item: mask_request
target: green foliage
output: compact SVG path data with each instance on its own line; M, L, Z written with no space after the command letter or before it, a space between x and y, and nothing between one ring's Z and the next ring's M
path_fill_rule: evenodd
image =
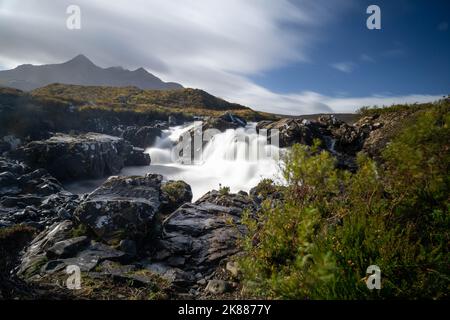
M170 201L175 202L181 197L182 197L185 192L187 184L183 181L179 180L181 181L170 181L162 185L161 190L169 197Z
M90 235L90 231L88 229L86 225L80 223L71 230L71 233L72 237L77 237Z
M226 186L220 186L219 189L219 194L224 196L225 195L229 195L230 193L230 187Z
M274 181L271 179L265 178L260 181L256 187L252 189L252 193L265 199L273 196L279 192L281 188L280 186L275 185Z
M369 116L386 114L390 114L402 112L406 112L410 113L418 111L425 111L431 108L436 105L440 105L444 104L448 105L450 102L450 95L446 97L444 95L443 99L439 100L434 103L412 104L405 104L393 105L388 107L384 106L380 107L381 106L365 106L360 108L357 112L360 116Z
M266 200L256 217L246 214L243 220L249 231L242 241L245 254L240 263L243 269L244 283L253 295L266 298L305 299L327 299L448 298L450 285L449 253L450 229L449 177L450 109L448 103L441 103L420 111L395 139L383 150L383 165L378 164L362 154L358 157L359 170L355 173L335 169L333 156L324 151L320 152L316 143L313 147L295 145L284 160L284 175L288 184L285 190L285 202ZM379 265L382 273L382 289L370 291L366 285L366 268L371 265Z

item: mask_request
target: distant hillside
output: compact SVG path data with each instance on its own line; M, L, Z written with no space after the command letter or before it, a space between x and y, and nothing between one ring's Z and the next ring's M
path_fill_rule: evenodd
M27 93L17 89L0 87L0 136L8 134L14 134L20 137L30 137L34 139L42 139L49 132L68 132L72 130L101 132L109 134L113 128L120 125L131 126L146 126L158 121L167 121L170 117L178 123L190 121L199 116L221 116L224 112L229 111L244 118L248 121L256 121L275 118L272 115L255 111L242 105L231 103L211 95L204 91L196 89L182 89L162 91L154 90L142 90L135 87L93 87L70 85L53 84Z
M167 90L183 88L180 84L176 83L164 82L160 79L142 68L132 71L118 67L102 68L97 66L83 55L79 55L71 60L60 64L52 64L35 66L29 64L21 65L11 70L0 71L0 86L10 87L28 91L54 83L58 83L95 86L94 85L121 87L124 86L135 86L142 89Z
M188 88L184 89L166 90L143 90L136 87L118 87L84 86L56 84L53 84L34 90L30 93L33 97L40 98L59 99L57 100L68 101L75 105L89 107L120 109L126 108L128 110L132 109L138 111L143 111L158 108L164 108L177 109L181 112L187 112L200 113L194 115L204 115L199 109L214 111L239 110L251 110L250 108L237 104L228 102L222 99L216 97L202 90Z

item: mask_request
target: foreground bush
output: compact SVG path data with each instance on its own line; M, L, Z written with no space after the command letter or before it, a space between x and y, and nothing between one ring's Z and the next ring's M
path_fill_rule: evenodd
M283 189L285 202L266 201L257 216L245 216L244 223L249 230L249 235L241 241L245 254L241 261L244 284L252 296L268 298L301 299L445 298L449 298L450 278L449 231L450 227L449 176L450 152L450 107L446 101L415 113L399 135L384 149L382 165L362 155L358 157L359 170L353 174L335 168L333 156L315 146L310 147L295 145L284 160L284 175L289 186ZM381 268L382 290L369 290L366 285L366 268L372 264Z

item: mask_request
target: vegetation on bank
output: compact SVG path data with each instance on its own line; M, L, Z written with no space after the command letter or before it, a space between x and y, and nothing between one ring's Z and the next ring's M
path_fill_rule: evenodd
M116 125L144 126L157 120L167 121L170 116L179 122L190 121L197 116L219 116L228 111L244 118L248 121L257 121L267 119L273 119L274 115L258 112L246 107L228 102L196 89L185 89L161 91L155 90L142 90L135 87L108 87L53 84L28 93L9 88L0 88L0 136L12 134L33 139L43 139L45 132L67 132L73 130L106 132Z
M184 89L164 90L143 90L136 87L121 87L87 86L53 84L48 86L31 91L32 96L43 101L58 101L62 103L70 103L74 105L79 106L80 110L101 110L119 112L153 113L166 118L170 115L174 115L179 114L185 117L200 116L218 116L222 114L226 111L231 111L236 114L250 120L258 120L272 117L271 115L255 111L247 107L235 103L231 103L216 97L202 90L189 88Z
M446 99L426 107L396 107L378 110L361 110L364 115L402 110L412 111L412 116L403 124L400 132L383 151L381 161L377 163L363 154L358 157L359 171L353 173L335 168L335 159L328 153L315 146L294 145L284 160L283 173L288 183L287 187L271 186L264 180L264 190L276 189L283 194L284 201L276 201L268 197L256 217L248 214L243 221L250 233L241 241L244 255L240 262L244 285L251 296L280 299L325 299L448 298L450 290L450 189L450 101ZM366 283L366 270L372 264L381 268L381 290L368 290Z

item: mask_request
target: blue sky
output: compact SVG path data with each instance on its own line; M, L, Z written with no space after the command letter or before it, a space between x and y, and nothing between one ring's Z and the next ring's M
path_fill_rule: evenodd
M354 6L331 22L324 24L320 37L320 43L310 50L311 61L294 63L251 78L257 83L280 93L293 92L303 90L316 91L326 95L361 96L377 94L384 95L435 94L450 93L450 0L416 1L358 1ZM365 23L366 15L362 14L370 4L376 4L381 8L382 30L368 30ZM332 66L341 66L341 70Z
M389 105L394 103L434 101L450 91L450 1L446 0L254 0L59 0L0 0L0 69L8 69L24 63L39 64L64 62L81 53L101 67L120 66L131 69L143 67L166 81L177 81L188 87L200 88L225 99L247 105L255 109L283 114L300 114L326 112L352 112L365 105ZM366 26L367 7L373 4L381 8L381 30L368 30ZM66 29L67 6L77 4L81 10L81 30Z

